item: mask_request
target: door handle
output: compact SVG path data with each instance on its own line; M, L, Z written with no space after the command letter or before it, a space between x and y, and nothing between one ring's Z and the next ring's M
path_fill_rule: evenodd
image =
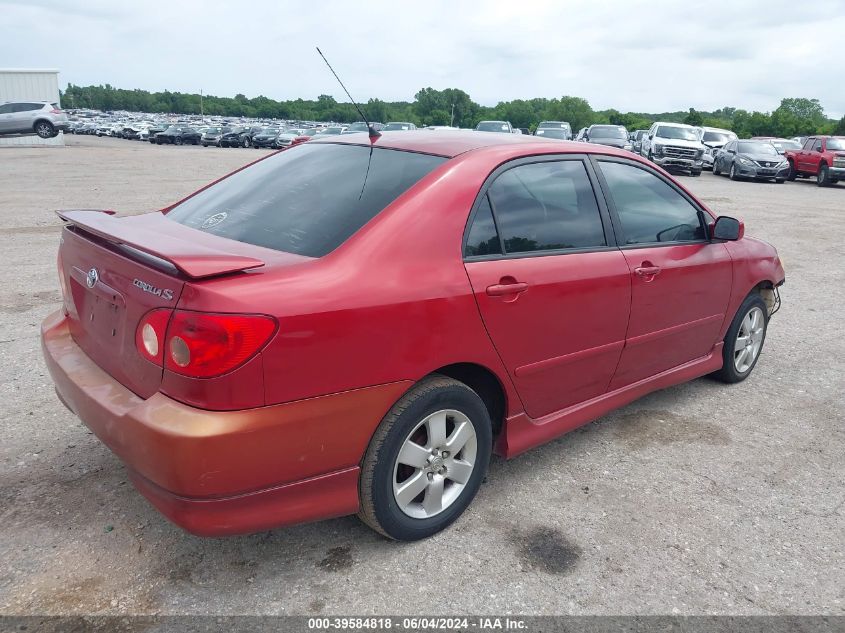
M642 266L634 269L635 273L641 277L653 277L657 275L661 272L660 268L656 266Z
M502 283L489 286L486 289L486 293L490 296L503 296L522 293L528 289L528 284L523 282L514 282L507 283Z

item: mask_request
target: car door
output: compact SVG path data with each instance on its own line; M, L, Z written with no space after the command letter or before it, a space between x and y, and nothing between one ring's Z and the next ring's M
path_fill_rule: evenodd
M10 133L12 128L12 108L13 104L8 103L0 105L0 133Z
M506 164L490 175L476 202L465 240L465 265L483 321L497 351L511 377L528 414L534 419L605 393L624 344L630 301L630 275L625 258L614 244L607 211L602 198L595 195L596 181L591 165L582 157L531 158Z
M807 153L807 170L815 174L819 170L823 152L823 139L815 139L811 148Z
M685 193L669 179L646 165L608 157L596 161L621 250L629 266L632 292L630 317L624 350L610 388L617 389L706 355L713 349L725 318L732 286L732 260L724 244L709 241L707 224L710 217Z
M810 137L805 142L802 148L798 153L797 158L797 168L799 171L810 170L810 156L813 150L813 146L816 140L815 137Z
M13 105L12 132L17 133L25 133L34 131L34 122L38 111L42 109L43 104L29 103L18 103Z
M736 141L731 141L725 145L723 149L717 154L717 159L719 162L718 166L719 170L725 173L729 172L730 165L735 154L736 150Z

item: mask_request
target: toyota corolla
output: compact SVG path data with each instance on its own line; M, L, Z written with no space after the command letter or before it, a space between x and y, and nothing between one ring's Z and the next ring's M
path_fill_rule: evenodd
M58 266L64 304L42 324L43 351L59 397L125 463L136 487L169 519L197 535L226 535L357 513L369 526L394 539L417 540L446 528L467 508L480 486L493 451L509 459L650 392L709 374L730 384L748 378L760 358L770 317L777 309L784 272L774 247L745 235L742 221L717 215L660 168L632 154L611 147L511 135L406 131L369 139L365 134L322 137L260 159L161 211L126 217L88 210L65 211Z

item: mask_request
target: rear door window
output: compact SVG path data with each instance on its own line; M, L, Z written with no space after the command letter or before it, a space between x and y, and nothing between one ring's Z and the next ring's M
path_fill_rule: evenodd
M448 159L440 156L364 146L321 143L309 143L297 146L268 158L215 184L175 207L167 214L168 218L185 225L231 239L277 250L313 257L323 256L336 248L415 183Z
M517 166L501 174L490 187L488 193L507 254L578 248L602 247L606 245L604 230L596 200L585 166L581 160L568 160L525 164Z
M474 217L467 239L465 251L466 256L478 256L500 254L502 253L499 235L496 227L488 197L485 194Z

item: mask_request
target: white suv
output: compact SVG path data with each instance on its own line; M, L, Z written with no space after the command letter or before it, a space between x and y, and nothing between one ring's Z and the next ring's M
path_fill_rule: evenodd
M643 138L640 153L651 161L667 169L690 171L691 176L700 176L703 164L704 146L696 129L692 126L683 124L666 122L655 122Z
M703 167L706 169L712 169L714 164L715 156L722 147L731 140L737 140L737 136L733 131L718 128L708 127L696 128L702 141L705 146L705 152L703 156Z
M30 101L26 102L7 102L0 105L0 134L36 134L40 137L45 139L57 136L59 132L68 129L68 117L59 107L57 103Z

